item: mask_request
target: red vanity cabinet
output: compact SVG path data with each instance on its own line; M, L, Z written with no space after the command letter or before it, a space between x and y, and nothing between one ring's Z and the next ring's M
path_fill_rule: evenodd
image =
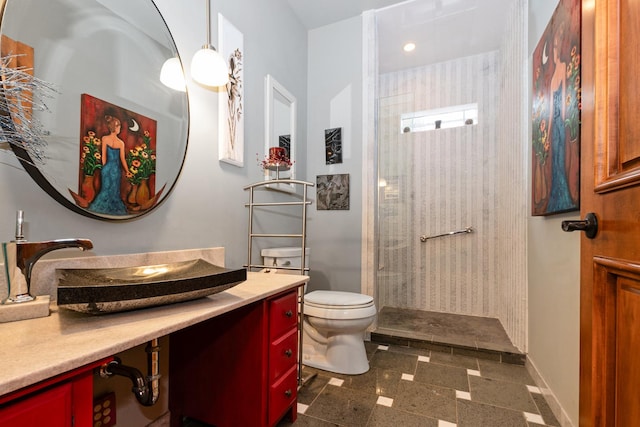
M286 415L294 421L297 413L298 290L295 288L173 333L170 338L169 375L169 405L172 427L180 427L185 417L220 427L273 426Z
M106 359L49 379L36 384L0 397L0 426L39 427L43 426L54 427L93 427L93 369L111 360Z
M279 421L286 412L290 409L290 416L294 421L298 410L293 405L297 400L298 323L298 295L296 290L268 301L269 307L269 349L268 370L269 376L268 425L273 425Z

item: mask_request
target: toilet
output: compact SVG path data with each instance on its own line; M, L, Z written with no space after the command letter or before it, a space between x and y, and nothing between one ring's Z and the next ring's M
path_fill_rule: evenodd
M317 290L304 294L304 315L302 340L303 346L303 364L311 367L342 374L355 375L365 373L370 369L364 345L364 331L374 322L377 312L372 296L357 293L336 291ZM301 247L264 248L261 252L265 266L273 266L276 270L278 266L301 267ZM305 249L305 263L308 267L309 247Z

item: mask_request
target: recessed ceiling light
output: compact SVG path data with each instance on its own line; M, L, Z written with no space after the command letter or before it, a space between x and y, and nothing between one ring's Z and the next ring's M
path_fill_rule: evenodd
M411 42L408 43L407 43L403 46L403 50L406 52L410 52L414 50L416 46L415 43Z

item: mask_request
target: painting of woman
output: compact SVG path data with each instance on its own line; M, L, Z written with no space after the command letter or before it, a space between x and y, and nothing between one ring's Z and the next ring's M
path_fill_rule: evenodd
M87 94L81 94L80 136L78 182L78 191L68 190L77 205L93 213L116 217L130 216L149 209L155 205L166 184L157 191L155 182L156 170L157 121L153 119Z
M570 211L579 209L579 131L580 89L580 3L576 0L561 0L533 55L532 156L532 215L545 215Z
M113 215L125 215L128 213L125 205L122 199L120 190L121 186L122 175L127 173L128 167L125 158L125 143L117 136L121 131L121 121L114 117L107 115L105 119L109 133L101 138L102 153L101 186L94 200L89 206L89 210L95 212Z
M551 183L549 199L547 206L547 210L552 212L561 211L565 211L575 207L570 195L565 168L566 146L565 114L566 80L567 64L560 58L559 49L559 44L562 37L562 29L554 37L553 54L553 58L555 66L550 85L552 96L550 100L552 104L549 122L549 127L551 131Z

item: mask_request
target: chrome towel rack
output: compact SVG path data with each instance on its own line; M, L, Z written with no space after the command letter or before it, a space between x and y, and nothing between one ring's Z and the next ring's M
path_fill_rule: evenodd
M423 235L420 236L420 241L422 242L426 242L427 240L442 237L466 233L472 233L473 231L473 227L467 227L464 229L436 235L429 236Z
M287 179L276 179L256 183L246 186L243 190L249 190L249 202L244 206L249 208L248 229L248 245L247 262L244 266L250 271L254 269L263 270L273 266L268 266L262 261L256 263L252 262L253 252L253 239L266 237L271 238L300 238L301 254L301 266L298 268L279 266L278 269L287 270L298 270L301 275L307 274L309 270L306 266L306 237L307 209L311 202L309 198L309 187L315 187L314 183L299 180ZM254 233L254 215L256 207L280 207L283 206L301 206L300 221L300 233ZM295 201L274 202L270 201L260 202L255 201L255 190L269 187L275 184L281 184L302 185L302 191L301 200L299 194L291 193L291 197L296 197ZM304 287L299 287L298 292L298 302L299 306L298 325L300 332L298 338L298 379L298 389L314 377L316 372L302 379L302 366L303 348L302 335L304 312Z

